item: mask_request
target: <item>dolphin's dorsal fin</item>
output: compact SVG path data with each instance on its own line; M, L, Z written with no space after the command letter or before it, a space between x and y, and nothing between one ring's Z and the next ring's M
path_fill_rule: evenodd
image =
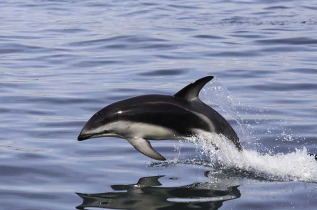
M127 139L130 144L136 149L143 154L154 159L159 160L166 160L163 156L153 149L150 143L146 140L142 138L134 137L135 138L131 138Z
M175 94L174 97L182 98L187 100L190 101L197 99L200 91L204 86L204 85L215 77L212 76L209 76L202 78L196 81L195 82L188 85Z

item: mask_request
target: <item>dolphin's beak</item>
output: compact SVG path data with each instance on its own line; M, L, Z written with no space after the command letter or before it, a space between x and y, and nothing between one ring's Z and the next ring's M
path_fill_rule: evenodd
M87 134L86 130L83 129L79 135L77 139L79 141L83 141L91 138L95 138L106 137L107 132L105 131L104 131L101 133L89 133Z
M77 139L78 141L82 141L90 138L91 136L92 135L87 135L80 133L80 134Z
M81 131L77 139L78 141L82 141L86 140L90 138L93 138L94 135L92 131L90 131L89 126L91 124L90 120L91 121L90 119L84 126Z

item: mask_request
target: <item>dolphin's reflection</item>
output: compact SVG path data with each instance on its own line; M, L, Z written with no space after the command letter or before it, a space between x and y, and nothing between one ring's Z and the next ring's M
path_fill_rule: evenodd
M228 183L224 184L221 187L218 182L217 185L208 182L206 183L196 183L188 185L176 187L158 187L162 185L159 180L162 176L154 176L150 177L146 177L140 178L136 184L124 185L111 185L112 189L120 192L108 192L96 194L88 194L76 193L83 199L83 203L76 208L79 209L85 209L85 207L93 207L117 209L135 209L140 210L169 209L217 209L222 206L224 201L239 198L241 195L238 186L228 186Z

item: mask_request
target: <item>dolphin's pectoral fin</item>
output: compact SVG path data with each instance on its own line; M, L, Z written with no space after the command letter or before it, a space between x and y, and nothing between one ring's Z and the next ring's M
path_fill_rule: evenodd
M154 150L151 145L150 142L142 138L138 138L134 137L136 138L131 138L127 139L130 144L136 149L143 154L154 159L159 160L166 160L163 156Z

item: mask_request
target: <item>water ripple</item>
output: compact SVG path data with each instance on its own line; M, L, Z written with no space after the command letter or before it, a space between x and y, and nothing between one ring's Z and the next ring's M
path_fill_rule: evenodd
M307 176L299 165L296 171L286 167L302 163L301 159L312 160L302 152L317 153L316 144L316 84L317 4L312 1L259 0L255 1L215 1L211 4L201 1L165 1L149 2L141 0L133 1L84 1L44 0L14 1L2 0L0 10L0 130L0 182L0 209L72 209L80 204L82 199L74 192L81 192L86 201L102 192L107 197L116 187L134 183L127 190L124 204L148 200L146 208L157 209L158 205L164 203L171 207L197 208L209 209L225 207L236 209L268 208L267 204L276 209L313 209L316 205L316 192L314 183L269 182L261 176L254 176L266 168L273 174L288 171L298 175ZM244 146L253 160L269 160L270 164L259 167L257 171L241 171L231 168L227 170L215 165L192 144L172 141L152 141L154 148L163 153L169 161L161 163L155 163L134 150L126 140L115 138L101 138L78 142L77 137L82 127L92 114L104 107L119 100L143 94L174 94L186 85L206 75L214 75L216 79L206 86L201 96L203 100L223 115L237 131ZM236 196L233 201L207 201L199 204L190 200L192 193L219 193ZM136 187L138 180L154 180L148 177L159 175L160 186ZM153 191L166 200L150 205L154 197L146 200ZM174 193L177 197L166 196L165 192ZM249 196L256 190L257 198ZM110 207L118 208L119 202ZM226 153L227 157L232 157L232 153ZM207 186L208 190L199 188Z

